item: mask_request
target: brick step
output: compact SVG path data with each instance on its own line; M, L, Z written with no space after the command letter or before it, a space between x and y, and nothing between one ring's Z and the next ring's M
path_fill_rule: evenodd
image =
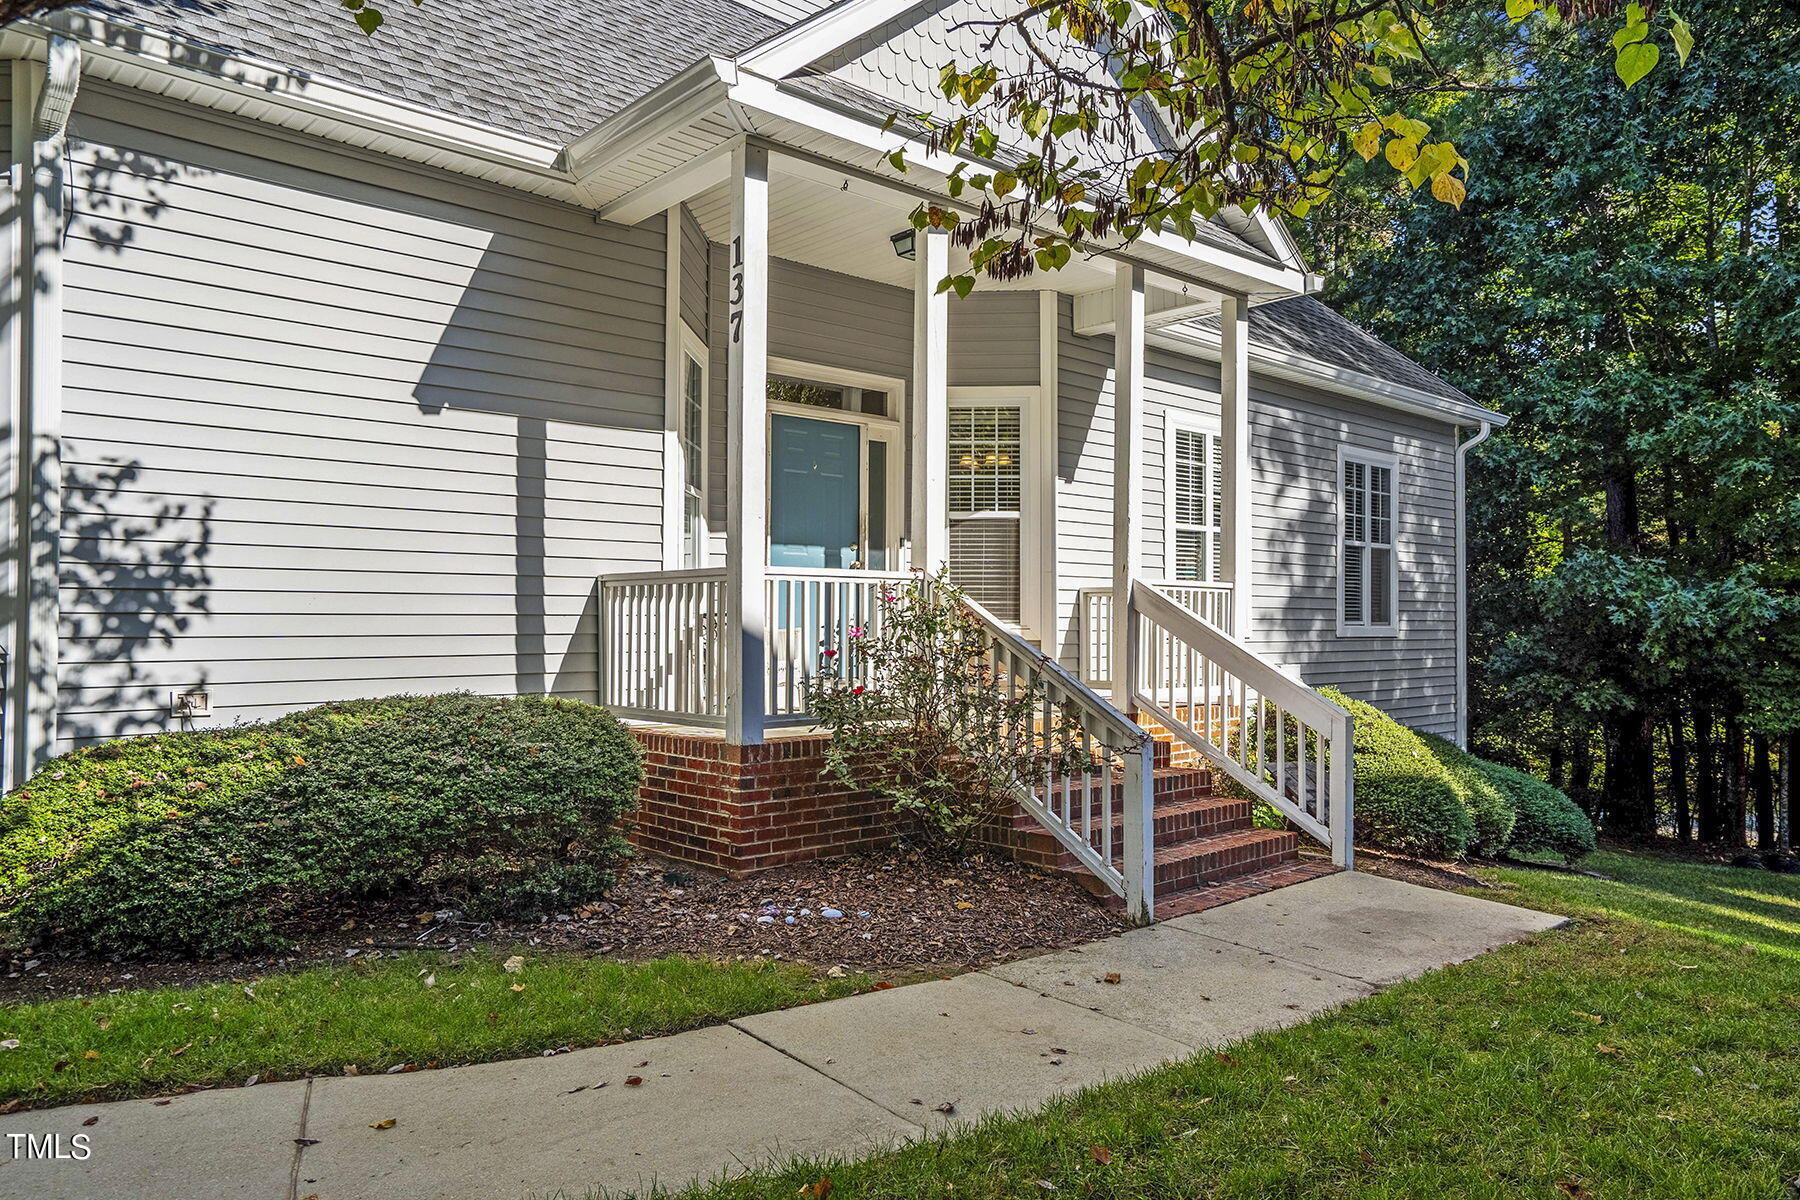
M1313 870L1311 863L1300 860L1298 834L1279 830L1247 829L1212 835L1157 849L1155 856L1155 892L1159 919L1202 908L1182 899L1195 892L1235 887L1264 875L1277 876L1288 869L1308 868L1291 881L1327 873L1332 868ZM1111 907L1120 908L1123 902L1095 881L1083 884ZM1093 879L1084 869L1077 878Z
M1153 840L1158 847L1171 846L1193 838L1251 828L1252 808L1248 801L1208 796L1193 796L1158 802L1153 811ZM1034 846L1067 861L1060 864L1071 868L1076 862L1034 817L1020 810L1015 816L1012 825L1017 844ZM1123 844L1123 817L1115 811L1112 820L1114 845ZM1097 838L1100 814L1095 813Z
M1156 807L1212 798L1212 779L1210 771L1181 768L1164 768L1153 773L1152 787L1153 803ZM1123 780L1115 773L1108 797L1090 796L1088 805L1093 820L1100 820L1103 809L1118 814L1123 792ZM1017 808L1011 822L1014 828L1027 828L1037 825L1036 820L1022 809ZM1063 797L1058 789L1050 806L1056 811L1062 811ZM1075 794L1071 798L1077 817L1081 812L1081 795ZM1038 798L1044 799L1041 790Z

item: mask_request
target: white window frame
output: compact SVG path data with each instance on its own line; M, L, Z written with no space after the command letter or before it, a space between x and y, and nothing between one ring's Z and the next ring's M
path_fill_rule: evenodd
M1043 390L1035 385L984 385L948 387L948 404L954 408L1017 406L1020 413L1021 468L1020 523L1020 623L1012 628L1029 639L1039 639L1039 632L1032 627L1043 609L1045 593L1055 596L1055 562L1046 562L1041 570L1031 570L1031 559L1042 545L1044 517L1041 500L1041 482L1036 472L1046 472L1054 479L1056 468L1054 457L1046 457L1038 439Z
M710 373L709 350L704 340L684 321L680 321L676 356L674 423L677 476L677 487L672 490L677 502L675 521L676 542L674 555L680 566L681 541L685 534L685 508L687 493L685 453L681 444L686 401L687 364L690 360L698 366L700 382L700 425L697 443L699 490L699 527L696 533L696 568L708 566L711 532L708 516L708 490L710 463Z
M1178 432L1197 433L1222 440L1222 425L1218 418L1192 411L1165 408L1163 525L1164 529L1164 568L1162 573L1164 581L1205 584L1222 584L1227 582L1221 579L1188 581L1178 580L1175 573L1177 557L1176 484L1174 469L1177 453ZM1223 465L1221 452L1219 523L1218 529L1221 558L1224 544ZM1218 570L1219 562L1211 564Z
M869 511L871 498L868 494L868 441L881 440L887 447L887 484L885 500L889 570L907 570L909 549L906 541L904 496L907 477L906 417L908 396L905 380L787 358L769 356L767 375L843 387L885 391L890 398L889 412L883 416L769 400L766 407L771 417L780 414L859 425L864 432L860 469L859 493L864 515ZM764 504L772 504L773 474L768 473ZM859 528L859 538L866 542L866 526ZM765 543L765 564L769 550Z
M1339 445L1333 482L1332 531L1337 549L1336 625L1338 637L1394 637L1399 633L1401 580L1403 569L1401 529L1401 482L1400 457L1395 453L1348 445ZM1345 586L1347 571L1346 552L1347 540L1344 527L1345 465L1352 462L1389 471L1391 484L1391 536L1388 546L1393 564L1388 584L1388 623L1380 625L1365 623L1349 624L1344 619ZM1373 559L1365 553L1365 572ZM1365 614L1368 590L1365 586Z

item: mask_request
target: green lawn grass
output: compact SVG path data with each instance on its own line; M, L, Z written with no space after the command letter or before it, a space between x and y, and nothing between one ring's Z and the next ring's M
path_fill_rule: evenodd
M675 957L634 964L568 955L527 955L518 973L507 973L497 953L450 958L434 954L413 954L265 977L254 982L145 990L0 1008L0 1039L18 1039L18 1048L0 1050L0 1099L39 1107L81 1100L159 1094L194 1085L241 1084L250 1076L291 1078L309 1073L340 1074L348 1065L367 1075L398 1065L451 1065L535 1055L549 1049L671 1033L741 1016L850 994L867 982L857 977L834 979L782 962L716 963Z
M1575 917L1573 926L1438 972L1298 1027L1070 1097L1030 1116L987 1120L973 1129L858 1162L801 1162L686 1193L691 1198L793 1197L828 1174L833 1199L1134 1197L1140 1200L1292 1200L1345 1197L1426 1200L1461 1198L1790 1200L1788 1178L1800 1173L1800 878L1690 865L1612 851L1586 863L1614 881L1520 869L1493 870L1490 896Z

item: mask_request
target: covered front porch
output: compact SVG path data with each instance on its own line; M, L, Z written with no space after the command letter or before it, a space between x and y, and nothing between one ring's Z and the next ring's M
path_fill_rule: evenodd
M1159 842L1158 774L1182 770L1230 775L1348 862L1349 719L1255 653L1245 636L1253 631L1247 319L1251 296L1228 269L1210 277L1202 254L1180 269L1121 251L957 300L939 285L960 266L946 231L911 229L917 187L756 136L741 135L716 152L709 171L626 200L625 217L654 202L668 233L669 343L662 569L609 573L598 580L601 703L686 740L667 767L678 778L716 760L760 804L768 789L742 780L804 750L809 682L866 669L850 649L855 633L879 621L882 596L909 579L942 571L967 594L987 633L985 674L998 686L1042 689L1045 727L1073 723L1090 750L1073 770L1017 782L1018 805L1079 865L1146 918L1171 847ZM1146 335L1156 324L1215 314L1219 327L1218 417L1147 424ZM1221 864L1261 863L1267 839L1245 832ZM1211 804L1211 775L1189 781L1187 805ZM705 810L715 824L755 820L740 808ZM1145 456L1155 452L1164 488L1153 494ZM1144 519L1149 504L1162 509L1155 534ZM693 302L694 278L707 280L704 302Z

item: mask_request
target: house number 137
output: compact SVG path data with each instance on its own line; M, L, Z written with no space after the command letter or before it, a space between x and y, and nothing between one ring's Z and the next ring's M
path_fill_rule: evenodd
M744 263L741 235L732 240L732 260L731 291L729 303L729 318L732 342L737 345L741 340L743 319L744 283Z

